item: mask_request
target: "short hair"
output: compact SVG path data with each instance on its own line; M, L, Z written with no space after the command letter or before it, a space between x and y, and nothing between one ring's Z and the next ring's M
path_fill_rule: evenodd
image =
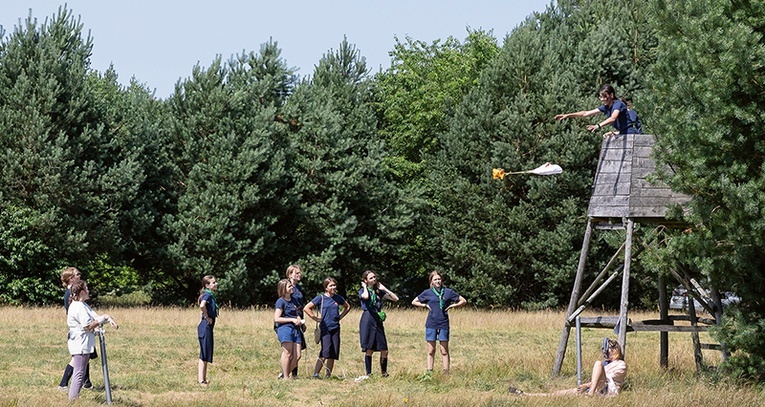
M292 265L290 265L286 270L285 276L289 279L294 273L299 271L302 272L302 270L301 266L294 264Z
M61 281L63 285L65 288L69 286L71 280L75 275L80 274L80 272L77 268L73 267L68 267L64 269L63 269L61 273Z
M284 297L287 293L287 284L291 284L290 280L286 279L283 279L278 282L277 287L277 291L278 295L280 298Z

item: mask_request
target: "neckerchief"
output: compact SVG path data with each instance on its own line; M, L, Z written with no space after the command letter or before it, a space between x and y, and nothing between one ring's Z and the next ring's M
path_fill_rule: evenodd
M369 287L366 289L368 289L370 296L370 304L371 304L376 308L378 308L377 303L377 299L376 290Z
M218 314L218 308L217 299L214 293L210 290L206 288L205 287L205 292L210 294L212 296L214 305L215 305L215 309L216 317Z
M442 286L440 291L436 290L436 288L435 287L431 287L432 291L435 293L439 300L440 309L444 310L444 303L443 299L444 291L444 287Z

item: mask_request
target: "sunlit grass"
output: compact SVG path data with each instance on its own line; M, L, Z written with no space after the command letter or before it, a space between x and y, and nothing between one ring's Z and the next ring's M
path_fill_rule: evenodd
M445 377L438 371L431 377L425 377L424 311L417 309L391 309L386 326L390 347L390 378L375 376L358 384L352 379L364 373L363 358L358 345L358 310L353 310L343 322L341 357L330 380L309 380L318 349L310 343L300 365L300 380L276 381L280 348L272 328L272 309L222 310L216 329L215 363L209 368L210 387L205 389L196 384L198 309L188 308L99 309L115 316L122 328L106 332L113 398L116 405L138 406L151 405L203 406L264 405L384 406L389 405L423 406L586 405L716 406L765 406L765 395L755 389L711 382L695 372L690 333L670 333L670 370L659 369L659 333L629 333L627 357L629 368L627 390L616 399L590 398L529 398L507 394L508 384L532 392L546 392L575 386L576 378L573 329L561 377L550 378L561 332L563 313L550 311L528 312L452 310L451 375ZM67 395L55 389L67 359L65 317L62 308L4 308L0 311L1 357L0 362L0 405L65 405ZM601 337L614 335L611 330L583 329L585 375L598 355ZM104 404L105 392L84 392L79 405ZM103 383L99 359L91 363L93 381L98 385ZM720 362L719 351L704 351L705 362L713 366ZM632 319L656 318L652 315L631 314ZM379 373L378 354L374 354L374 373ZM436 368L440 367L440 356L436 354ZM701 341L712 342L704 333Z

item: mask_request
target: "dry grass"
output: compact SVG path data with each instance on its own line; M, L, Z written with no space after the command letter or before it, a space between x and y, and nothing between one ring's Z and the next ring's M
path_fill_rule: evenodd
M301 362L299 381L276 381L280 349L272 329L271 309L223 310L216 329L216 361L210 368L211 387L203 389L196 384L197 341L195 335L199 311L189 308L106 309L121 323L121 330L107 332L108 352L114 404L127 406L166 405L229 406L233 405L416 406L493 406L516 405L562 406L566 405L739 406L765 406L765 395L752 388L712 383L695 374L690 333L670 333L670 370L664 371L658 367L658 333L630 333L628 337L628 389L619 398L533 398L508 395L507 388L510 384L528 391L543 392L575 386L576 378L573 334L561 378L549 379L560 336L563 314L559 312L507 312L460 309L452 312L452 374L446 378L439 373L428 379L421 377L425 369L424 311L407 309L391 310L386 324L390 346L390 378L374 377L358 384L352 379L363 373L363 359L358 346L358 310L354 310L343 323L341 360L336 364L335 377L329 380L309 380L318 349L311 343ZM61 308L4 308L0 314L1 354L0 405L65 405L67 395L55 389L67 359L64 313ZM597 357L601 337L614 335L609 331L587 329L583 331L585 371ZM104 392L84 392L78 405L104 404ZM91 365L93 380L97 385L103 382L99 359ZM719 362L719 353L705 350L705 360L711 365ZM634 320L656 316L632 314ZM376 355L373 369L380 371Z

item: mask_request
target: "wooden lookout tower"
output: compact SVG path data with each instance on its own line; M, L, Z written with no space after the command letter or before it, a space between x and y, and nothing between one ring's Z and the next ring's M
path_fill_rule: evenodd
M674 326L674 321L684 316L669 317L666 290L663 277L659 275L660 320L631 322L628 318L630 266L632 257L642 250L640 245L633 254L633 232L635 224L646 224L657 227L673 227L684 226L668 221L665 216L669 205L686 203L690 197L674 192L668 186L649 182L647 176L655 171L655 164L650 156L655 142L654 135L628 134L606 138L603 142L588 209L588 219L574 283L552 375L560 374L572 325L576 319L605 287L616 279L620 273L619 269L609 275L609 271L623 252L623 262L620 313L618 319L611 317L580 318L580 326L618 329L618 339L624 351L627 330L661 331L661 364L666 367L668 356L668 331L688 331L694 333L694 344L698 350L698 331L706 330L707 326L698 326L692 300L689 307L691 326ZM593 230L626 230L626 237L624 242L586 291L581 291L586 261ZM697 298L709 298L689 275L669 270ZM697 366L700 366L700 351L696 351ZM715 303L719 304L719 296L715 295ZM702 302L706 309L715 309ZM701 322L711 323L707 320Z

